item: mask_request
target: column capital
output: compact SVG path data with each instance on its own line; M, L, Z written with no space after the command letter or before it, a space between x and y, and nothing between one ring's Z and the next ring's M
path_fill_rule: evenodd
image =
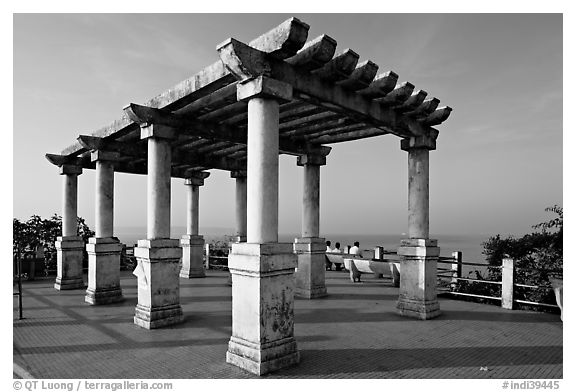
M326 165L326 155L319 154L313 153L309 154L301 155L297 157L297 165L299 166L312 165L321 166Z
M140 135L141 139L153 138L172 139L176 139L177 135L176 129L163 125L156 124L142 123L140 125L141 129L141 133Z
M428 135L413 136L415 137L405 138L401 140L401 149L405 151L409 151L415 149L419 149L436 150L436 139L438 135L438 131L434 134Z
M94 150L92 151L91 152L91 161L93 162L100 161L115 162L119 160L121 156L119 152L106 151L98 150Z
M186 177L184 183L186 185L199 186L203 186L204 184L204 180L210 176L210 172L188 172L190 173L186 173Z
M293 96L293 90L292 85L264 76L258 76L258 77L241 82L237 85L237 99L240 101L246 101L255 98L263 98L274 99L280 101L291 101Z
M233 178L247 178L247 171L245 170L239 170L235 171L231 171L230 173L230 177Z
M63 175L78 175L82 174L82 167L75 165L68 164L64 164L60 166L60 174Z

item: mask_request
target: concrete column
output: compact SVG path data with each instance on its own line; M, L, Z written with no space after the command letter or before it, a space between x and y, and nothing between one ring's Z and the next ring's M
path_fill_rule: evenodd
M236 171L231 173L231 177L236 179L235 192L236 205L235 207L236 235L235 242L246 242L247 238L247 175L246 171Z
M199 235L199 187L204 185L204 179L208 177L210 173L203 172L191 174L185 181L187 196L187 234L180 239L180 244L182 248L182 264L180 272L180 277L185 278L200 278L205 277L205 273L203 259L204 246L205 242L203 236Z
M60 173L63 177L62 212L62 236L57 237L55 244L57 252L57 275L54 287L58 290L64 290L84 288L85 287L82 276L82 267L84 247L84 242L82 238L77 235L77 186L78 180L77 176L82 173L82 167L65 164L60 167Z
M298 363L299 354L294 336L294 280L293 276L296 260L292 244L278 244L278 185L279 99L288 100L292 98L292 86L264 77L260 77L238 85L237 94L239 100L248 100L247 219L247 243L233 243L228 265L232 278L232 333L226 357L226 361L258 375L265 374Z
M63 180L62 215L62 237L72 237L77 236L77 231L78 227L77 220L77 193L78 175L82 173L82 169L78 166L77 170L74 166L63 165L61 168L61 173L63 176Z
M96 224L95 229L96 237L102 238L105 237L113 237L114 197L114 171L113 162L96 158Z
M409 238L429 238L429 150L422 148L408 149L409 198L408 211L409 218L408 231Z
M134 251L138 264L134 272L138 279L138 303L135 310L134 323L144 328L152 329L174 324L181 322L183 318L182 310L179 301L179 264L183 253L178 239L170 239L170 195L171 173L171 153L169 140L176 137L176 132L171 128L155 125L144 124L141 128L141 138L148 139L147 224L147 239L138 241L138 245Z
M148 164L147 187L148 196L147 199L147 235L148 239L153 239L170 238L170 212L171 190L171 151L169 143L167 139L155 137L150 137L148 140Z
M231 178L236 178L235 201L235 217L236 227L235 236L232 241L235 243L246 242L247 238L246 236L247 230L247 172L244 170L230 172ZM230 273L227 281L227 285L232 286L232 274Z
M113 237L114 185L114 162L120 158L120 153L100 151L93 151L91 155L92 161L96 163L96 208L95 212L96 220L95 237L90 238L86 248L88 255L88 287L86 292L85 301L92 305L100 305L120 302L124 300L120 283L120 261L122 245L117 238Z
M436 134L429 136L420 136L401 140L401 149L408 152L409 197L408 210L408 239L401 241L401 245L398 249L398 255L402 256L400 267L400 282L399 299L396 307L400 315L421 319L430 319L440 315L440 308L437 299L437 263L440 249L437 245L437 240L429 239L429 151L436 148Z
M295 285L296 295L309 299L322 297L327 295L325 280L325 254L326 250L325 239L319 237L320 199L320 166L326 164L326 156L329 151L323 153L305 155L298 157L297 165L304 167L302 218L302 236L295 239L294 250L298 257L298 265L295 275Z
M250 196L247 200L247 213L250 218L247 224L247 242L252 243L278 242L278 155L279 135L278 131L279 121L279 104L276 100L261 98L253 98L248 101L248 157L247 161L249 178L247 182L247 191Z
M192 185L188 182L186 182L187 210L187 235L198 235L199 231L199 185Z
M501 287L502 293L501 307L507 309L514 309L514 285L515 265L515 261L510 258L504 258L502 261L502 283Z
M320 166L313 164L303 164L304 168L303 200L302 213L302 237L318 237L319 235L320 207Z

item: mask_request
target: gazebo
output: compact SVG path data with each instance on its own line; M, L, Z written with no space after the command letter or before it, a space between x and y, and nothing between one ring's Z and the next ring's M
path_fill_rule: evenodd
M232 278L232 331L226 361L254 373L264 374L299 362L299 355L294 334L294 297L315 298L327 295L324 270L325 244L319 229L320 167L326 164L331 144L390 134L400 138L401 149L408 152L408 239L402 241L397 253L402 256L400 288L397 310L401 315L423 319L435 318L440 312L436 296L436 263L440 251L437 241L429 238L429 151L435 149L438 132L434 127L449 118L451 107L440 107L438 98L427 98L427 93L408 82L398 83L398 75L391 71L378 74L379 66L370 60L359 62L359 55L349 48L336 54L336 41L325 34L307 42L309 26L293 17L247 44L231 38L217 46L218 61L142 105L133 103L126 106L121 118L89 135L81 135L59 154L45 154L48 160L59 167L63 180L63 235L57 239L58 267L55 289L85 289L82 274L82 255L85 245L77 235L77 178L84 169L96 169L96 233L86 246L89 257L88 285L85 301L93 305L104 305L122 300L119 269L121 245L113 234L114 172L147 175L147 234L134 250L137 258L138 294L134 323L147 329L158 328L182 321L179 293L179 278L203 278L203 239L198 228L199 190L212 170L227 170L236 182L236 235L228 263ZM294 243L278 243L278 154L294 155L304 172L302 231ZM171 177L183 178L187 194L187 234L179 239L171 239L170 226Z

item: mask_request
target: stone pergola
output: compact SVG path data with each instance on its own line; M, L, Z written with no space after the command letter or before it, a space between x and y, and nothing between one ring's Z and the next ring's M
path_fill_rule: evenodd
M198 226L199 190L212 170L227 170L236 182L236 235L228 263L232 276L232 332L226 361L256 374L263 374L300 362L294 332L294 294L310 299L327 295L324 273L325 243L320 236L319 215L320 169L331 149L326 145L388 134L400 138L401 149L407 151L409 172L408 239L402 240L398 252L402 256L400 290L397 309L401 315L429 320L440 313L436 295L436 264L439 251L436 240L429 239L429 151L435 149L438 132L434 127L449 118L451 107L440 107L438 98L427 98L427 93L408 82L398 83L398 75L391 71L378 74L379 66L370 60L359 63L359 55L349 48L336 54L336 41L325 34L307 42L309 26L294 17L247 44L230 38L216 47L220 60L142 105L132 103L125 107L123 117L90 135L81 135L59 154L46 154L48 160L59 167L63 178L63 231L56 244L58 251L58 275L55 285L58 290L84 288L81 264L84 243L76 235L77 176L85 169L96 169L96 235L86 247L90 258L86 302L96 305L123 300L119 276L120 245L113 233L114 172L147 175L147 235L134 250L138 261L138 301L133 322L145 328L157 328L179 322L182 318L179 294L179 278L203 277L202 252L204 241ZM278 243L278 154L292 154L303 168L304 186L301 236L292 243ZM183 178L187 194L187 234L180 239L170 238L170 179Z

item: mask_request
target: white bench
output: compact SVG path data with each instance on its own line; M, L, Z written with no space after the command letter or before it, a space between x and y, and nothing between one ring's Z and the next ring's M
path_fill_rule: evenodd
M342 253L334 253L326 252L327 264L331 262L331 268L335 268L333 269L340 270L343 266L344 268L344 256L350 256L350 255Z
M362 273L371 273L373 274L390 276L395 287L399 287L400 281L400 262L391 260L381 260L383 261L359 258L352 255L343 255L344 265L347 270L350 271L350 278L354 283L357 278L359 282Z

